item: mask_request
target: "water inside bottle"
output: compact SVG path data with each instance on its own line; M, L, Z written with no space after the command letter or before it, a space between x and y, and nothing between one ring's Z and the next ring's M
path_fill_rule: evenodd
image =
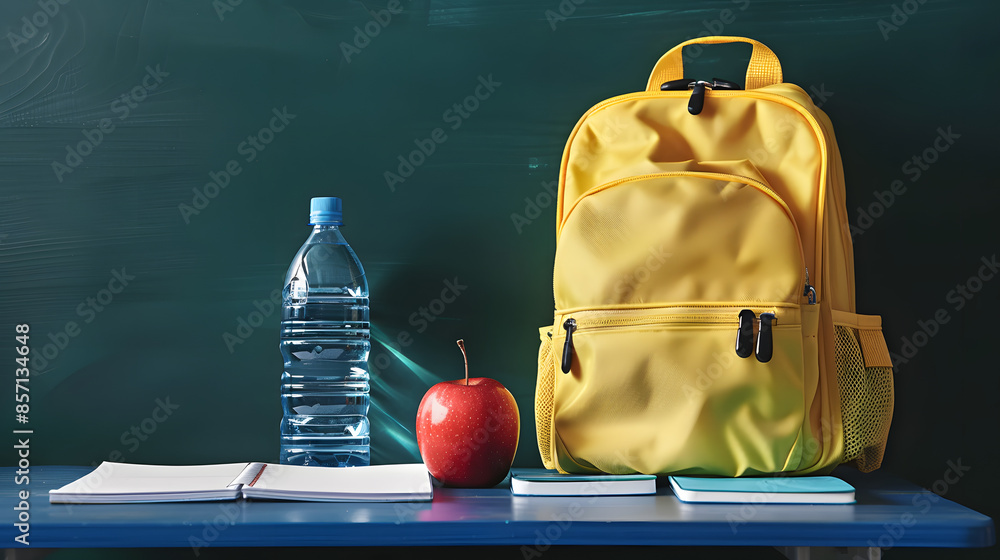
M367 417L369 405L369 376L367 362L370 349L369 312L367 287L359 263L347 244L326 244L304 245L290 268L283 296L280 350L285 363L281 381L281 402L284 416L281 425L281 462L287 464L334 466L366 465L370 463L370 427Z

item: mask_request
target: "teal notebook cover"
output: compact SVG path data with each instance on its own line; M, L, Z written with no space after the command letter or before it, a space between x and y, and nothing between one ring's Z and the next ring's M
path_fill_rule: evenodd
M846 504L855 502L855 488L839 478L828 476L754 478L711 478L670 476L670 483L675 494L681 501L698 502L712 502L811 503Z
M673 476L671 478L684 490L700 492L742 492L765 493L833 493L854 492L854 487L839 478L826 476L806 477L748 478L709 478Z

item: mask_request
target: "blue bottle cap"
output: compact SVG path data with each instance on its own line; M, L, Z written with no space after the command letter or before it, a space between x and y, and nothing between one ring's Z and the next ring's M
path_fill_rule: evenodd
M313 197L310 203L310 225L343 225L342 216L342 202L340 198L336 197Z

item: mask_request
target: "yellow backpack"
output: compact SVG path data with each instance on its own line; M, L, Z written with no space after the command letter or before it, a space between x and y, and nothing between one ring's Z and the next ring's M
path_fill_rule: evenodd
M824 473L843 462L853 462L862 470L875 470L881 463L893 408L892 366L878 316L855 315L854 268L841 160L830 121L799 86L783 83L779 61L772 51L755 40L739 37L704 37L679 44L656 62L645 91L606 99L586 112L570 135L563 156L559 180L554 271L555 323L542 328L535 405L539 451L546 467L576 473L702 474L740 476L770 473ZM744 91L731 82L684 80L682 50L685 45L744 42L753 45Z

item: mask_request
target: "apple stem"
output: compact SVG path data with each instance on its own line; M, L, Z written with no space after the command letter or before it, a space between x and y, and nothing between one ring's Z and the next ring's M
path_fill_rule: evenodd
M465 385L468 386L469 373L468 370L468 362L467 355L464 343L464 339L460 339L456 341L458 346L462 352L465 365Z

